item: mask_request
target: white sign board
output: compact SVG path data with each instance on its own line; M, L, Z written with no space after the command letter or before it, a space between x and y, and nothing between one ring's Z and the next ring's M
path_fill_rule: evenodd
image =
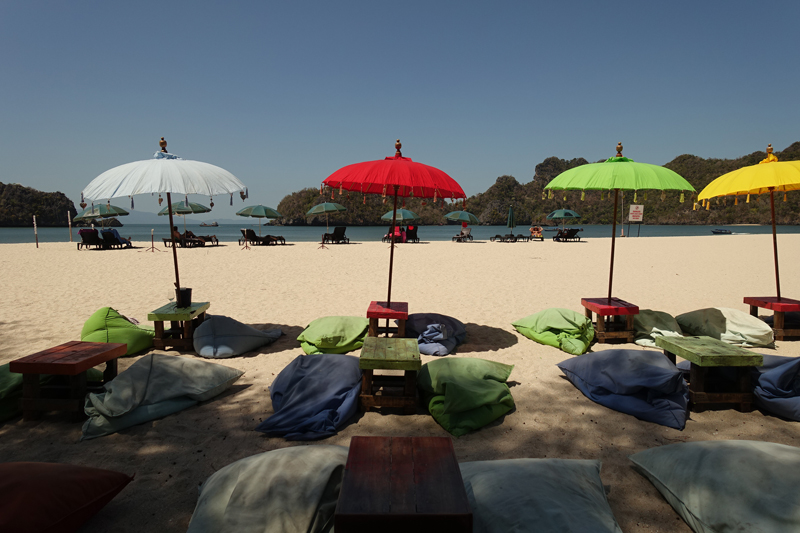
M643 222L643 205L630 205L629 222Z

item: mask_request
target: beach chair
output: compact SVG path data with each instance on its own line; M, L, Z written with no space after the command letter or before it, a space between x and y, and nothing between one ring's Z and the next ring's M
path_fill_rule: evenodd
M263 238L271 239L272 243L277 245L278 244L285 245L286 243L285 239L283 236L279 236L267 235Z
M400 225L395 226L394 233L394 242L402 242L402 234L400 230ZM391 234L387 232L382 238L382 242L389 242L393 239Z
M474 240L471 234L471 228L467 227L468 228L462 228L459 234L453 237L452 240L454 242L465 242L470 241ZM492 238L493 241L496 238Z
M250 229L245 229L245 235L246 239L250 242L251 245L265 245L274 244L264 237L260 237L255 234L254 230Z
M515 241L522 242L526 242L531 238L528 236L526 236L522 234L519 234L515 236Z
M325 233L322 240L323 244L326 243L340 244L343 243L349 243L349 238L345 237L346 227L335 227L334 232L332 233Z
M539 240L544 242L544 238L542 232L542 226L534 226L530 228L530 235L527 241Z
M559 230L553 238L554 241L559 242L576 242L580 241L580 236L578 236L578 232L582 230L579 228L569 228L571 229Z
M111 249L117 248L122 249L124 245L112 232L108 231L104 231L101 234L102 236L104 248Z
M418 230L418 226L408 226L406 233L406 242L411 242L418 243L420 242L417 234Z
M85 228L78 231L81 241L77 243L77 249L79 250L83 247L87 248L92 246L98 249L104 249L105 247L104 240L99 235L96 229Z

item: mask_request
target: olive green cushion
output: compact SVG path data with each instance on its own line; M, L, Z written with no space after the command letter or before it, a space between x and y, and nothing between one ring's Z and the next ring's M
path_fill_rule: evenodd
M109 307L103 307L90 316L85 323L81 332L81 341L91 342L122 343L128 344L126 355L131 355L147 349L153 347L154 328L140 326L133 323L114 309Z
M330 316L315 319L308 326L297 338L306 354L319 353L346 353L361 348L368 331L368 319L363 317L343 316Z
M552 346L574 355L580 355L586 352L594 336L594 330L591 320L582 314L568 309L558 308L547 309L512 322L513 326L523 335L539 343Z

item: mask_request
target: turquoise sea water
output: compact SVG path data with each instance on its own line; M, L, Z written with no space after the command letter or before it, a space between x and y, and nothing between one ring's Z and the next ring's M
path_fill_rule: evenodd
M719 235L715 238L730 238L738 234L771 234L771 226L765 225L721 226L707 226L685 225L676 226L624 225L625 235L639 238L674 236L711 236L711 229L722 228L731 230L734 235ZM263 226L262 234L282 235L288 242L318 242L326 226ZM187 228L199 235L215 235L221 242L236 242L241 236L240 228L251 228L258 233L258 225L222 224L217 227L201 227L197 224L187 224ZM126 224L118 230L123 237L130 237L135 241L149 241L153 229L153 239L160 244L162 238L169 236L168 225L138 224ZM448 241L460 231L460 226L453 225L437 226L420 226L418 233L421 241ZM388 230L388 226L352 226L347 228L346 235L353 241L379 241ZM34 242L34 228L0 228L0 243L19 243ZM69 228L38 228L38 242L69 242ZM510 233L506 226L472 226L472 234L475 240L484 241L495 235ZM582 225L583 230L580 234L582 239L611 237L611 225ZM800 225L784 225L777 228L778 234L789 233L800 233ZM528 226L520 226L514 229L515 234L528 234ZM73 241L79 242L78 228L72 228ZM545 231L545 238L551 238L556 232ZM618 238L622 229L619 225L617 231Z

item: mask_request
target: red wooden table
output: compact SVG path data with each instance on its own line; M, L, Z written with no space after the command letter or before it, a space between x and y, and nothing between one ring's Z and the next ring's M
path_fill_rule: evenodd
M127 345L123 343L103 343L73 341L9 362L9 371L23 374L23 395L22 399L23 417L26 420L39 418L44 410L55 410L70 411L82 417L85 397L87 392L87 370L105 362L106 366L103 377L105 383L117 376L117 358L127 353ZM69 375L68 398L43 398L40 386L40 375Z
M585 298L580 301L585 308L585 314L591 321L593 312L597 314L596 327L596 337L598 342L604 343L611 339L615 340L621 339L631 343L634 341L634 315L639 314L639 307L618 298ZM621 316L625 317L624 325L616 320Z
M408 302L392 302L387 307L387 302L372 301L369 306L366 315L369 320L369 327L368 336L376 337L381 333L385 333L396 332L396 337L404 337L406 321L408 317ZM395 319L398 321L398 328L388 327L388 320ZM378 319L387 319L387 326L384 328L379 328L378 323Z
M450 437L352 437L334 521L334 528L337 533L370 532L393 533L411 533L433 531L444 533L472 532L472 515Z
M795 337L800 336L800 329L785 329L785 312L800 312L800 301L783 297L779 299L776 297L744 297L744 303L750 305L750 314L755 317L758 317L758 308L771 309L774 313L773 331L777 340L784 340L784 337Z

